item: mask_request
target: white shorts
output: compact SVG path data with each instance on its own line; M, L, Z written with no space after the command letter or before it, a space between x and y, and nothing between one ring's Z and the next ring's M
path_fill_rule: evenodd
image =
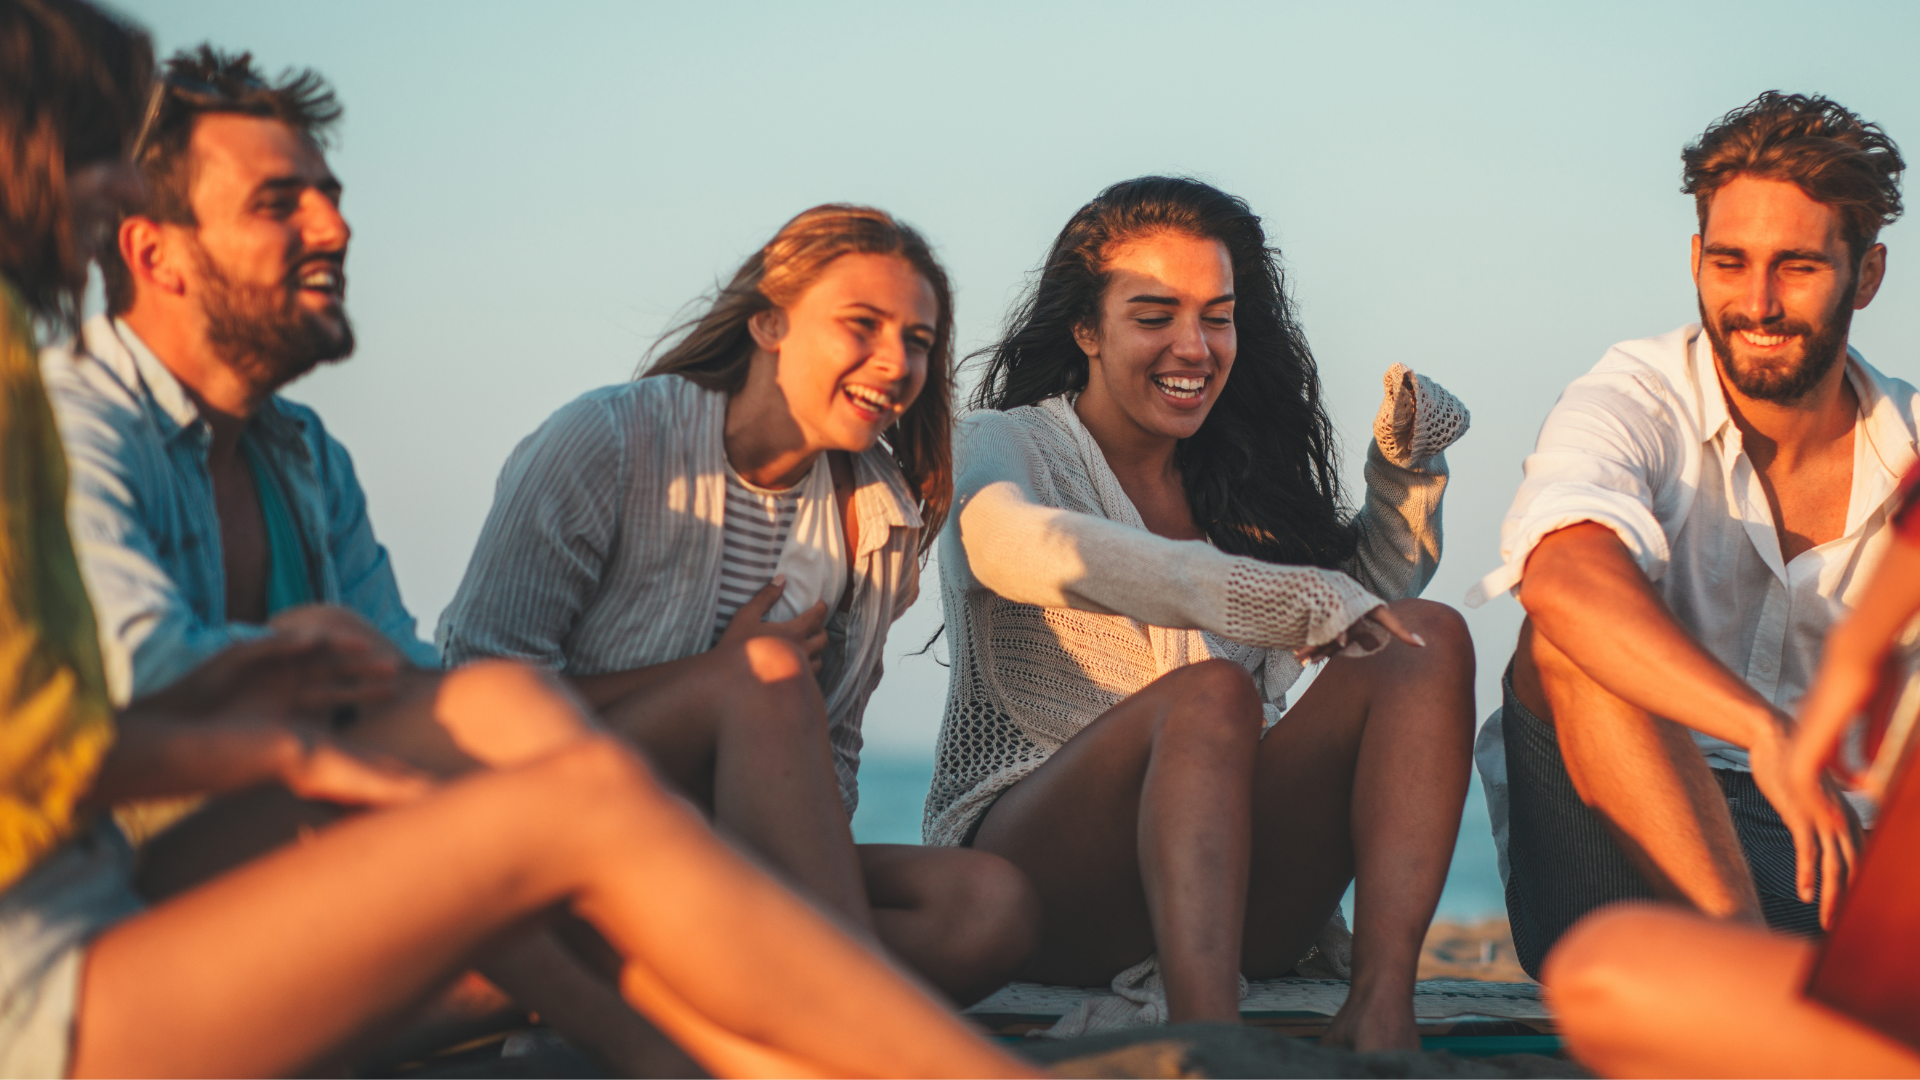
M103 815L93 826L49 855L0 896L0 1078L67 1076L86 946L103 930L143 909L132 889L133 852L111 819Z

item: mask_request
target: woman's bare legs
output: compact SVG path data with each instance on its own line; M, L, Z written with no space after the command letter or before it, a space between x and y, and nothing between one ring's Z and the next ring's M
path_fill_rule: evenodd
M634 740L669 780L712 813L716 829L741 840L815 898L868 932L961 1005L969 1004L1005 984L1030 953L1038 931L1038 900L1021 874L1003 860L977 852L890 845L856 847L835 774L824 702L804 652L783 637L758 636L723 642L708 656L719 665L681 671L653 681L602 710L609 726Z
M1415 600L1390 605L1397 616L1428 643L1421 649L1396 641L1368 658L1335 658L1262 742L1255 782L1254 853L1244 970L1251 977L1275 977L1295 965L1330 916L1350 881L1355 884L1352 990L1324 1041L1361 1050L1418 1048L1411 998L1421 947L1450 865L1471 768L1474 660L1470 637L1460 616L1445 605Z
M724 642L710 655L716 663L689 675L659 680L602 710L609 727L634 740L666 778L712 812L715 827L763 855L800 887L856 926L872 932L872 916L847 816L841 803L829 740L825 706L805 652L789 641L772 635Z
M1421 650L1396 642L1370 658L1334 660L1275 729L1257 743L1261 715L1249 678L1235 666L1215 660L1168 674L1097 719L997 802L980 827L975 846L1008 856L1034 880L1047 910L1043 944L1026 973L1048 981L1096 985L1157 948L1173 1019L1238 1019L1234 974L1278 976L1305 953L1357 871L1355 985L1328 1039L1364 1050L1417 1045L1410 1000L1418 950L1445 878L1467 785L1472 733L1472 649L1462 620L1444 605L1405 600L1391 608L1429 643Z
M1217 659L1185 667L1163 676L1093 721L1029 776L1005 792L988 812L976 836L974 847L1004 856L1025 872L1040 892L1044 910L1041 946L1023 973L1030 978L1072 985L1098 985L1158 949L1171 1021L1239 1020L1237 984L1247 884L1254 762L1261 726L1261 703L1245 670Z
M1920 1076L1920 1052L1800 995L1817 946L1812 942L1671 907L1634 903L1616 905L1582 919L1555 947L1544 962L1544 983L1564 1036L1578 1059L1604 1076L1646 1076Z
M718 842L690 809L664 793L641 760L607 740L587 738L527 765L459 781L411 807L365 814L199 887L106 932L90 949L76 1034L75 1075L276 1075L322 1068L461 969L475 949L554 904L570 902L627 960L622 983L628 997L717 1075L1012 1074L1022 1067L969 1031L927 994Z

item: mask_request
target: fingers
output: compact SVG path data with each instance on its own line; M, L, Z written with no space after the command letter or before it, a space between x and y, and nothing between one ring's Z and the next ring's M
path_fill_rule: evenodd
M729 628L744 621L745 625L751 626L762 622L767 614L784 593L786 579L784 575L777 575L774 579L761 589L750 599L738 609L729 624Z
M1412 646L1423 647L1427 644L1422 637L1408 628L1389 608L1382 606L1373 609L1362 621L1372 620L1384 628L1396 638Z
M385 807L413 802L429 793L435 785L430 777L394 760L348 749L330 740L315 739L284 780L289 789L302 798L354 806Z

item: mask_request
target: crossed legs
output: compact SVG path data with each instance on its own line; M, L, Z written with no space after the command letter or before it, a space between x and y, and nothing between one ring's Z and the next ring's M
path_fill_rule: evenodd
M1329 1042L1366 1049L1418 1046L1410 999L1419 948L1445 879L1467 786L1472 730L1473 649L1462 619L1443 605L1404 600L1391 608L1430 644L1421 650L1396 642L1370 658L1335 659L1264 740L1259 699L1245 671L1223 660L1191 665L1162 677L1091 723L988 810L974 846L1004 855L1031 877L1045 905L1042 944L1023 974L1046 981L1096 986L1150 953L1158 953L1172 1020L1238 1020L1236 976L1276 977L1298 962L1357 876L1354 988L1329 1034Z
M977 1000L1002 985L1022 964L1036 942L1039 903L1021 874L1004 860L979 851L894 845L855 846L836 777L825 705L804 652L782 637L760 636L717 646L720 674L682 672L650 683L602 710L608 726L634 740L670 781L713 815L714 826L762 855L799 888L881 943L961 1005Z

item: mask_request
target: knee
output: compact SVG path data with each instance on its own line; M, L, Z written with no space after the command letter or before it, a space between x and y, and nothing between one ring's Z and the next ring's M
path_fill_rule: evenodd
M1225 738L1236 741L1258 738L1263 722L1262 701L1249 673L1237 664L1226 660L1212 659L1183 667L1165 677L1157 687L1170 698L1166 721L1186 736Z
M587 736L593 729L577 699L557 676L533 665L511 660L480 660L439 676L434 701L434 716L463 753L488 766L501 767L537 758Z
M771 685L798 680L811 675L811 667L808 657L798 645L784 638L769 636L758 636L747 639L741 646L746 671L758 684Z
M595 733L545 757L524 772L544 791L537 797L540 805L551 808L563 805L584 806L586 810L564 812L570 820L589 819L606 813L609 808L624 806L660 810L683 803L658 777L645 759L617 737Z
M1433 601L1415 598L1396 601L1388 605L1388 609L1404 624L1425 641L1429 655L1456 663L1463 661L1471 669L1473 662L1473 648L1470 634L1464 617L1451 606Z
M944 935L953 965L971 969L987 982L1002 983L1023 967L1040 945L1043 911L1041 897L1026 875L1007 859L982 850L951 848L924 885L935 911L930 913L935 924L948 928Z
M1575 1029L1602 1029L1627 1021L1627 1013L1649 999L1648 963L1658 963L1649 946L1660 937L1664 918L1657 908L1647 904L1618 904L1582 919L1565 934L1546 957L1541 971L1542 981L1562 1022Z

